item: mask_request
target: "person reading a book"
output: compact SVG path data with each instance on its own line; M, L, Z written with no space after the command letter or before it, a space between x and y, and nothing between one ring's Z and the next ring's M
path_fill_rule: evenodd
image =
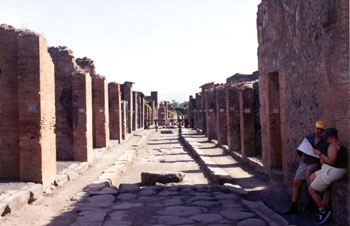
M319 210L319 223L322 224L326 222L329 218L331 214L331 211L327 209L327 208L321 197L322 192L325 192L332 182L341 179L346 175L348 168L348 160L349 156L347 148L338 140L338 130L332 127L328 127L325 131L321 136L329 145L327 153L325 153L317 149L318 148L313 149L313 153L319 156L322 164L321 168L315 172L311 174L309 179L311 183L308 189L309 193L313 199Z
M304 150L297 150L297 154L301 157L298 168L295 175L293 179L292 188L292 203L290 208L283 214L294 214L298 213L298 202L300 193L300 189L303 182L306 181L308 186L310 184L309 177L311 174L320 168L320 159L311 155L313 149L319 150L323 153L327 153L328 144L320 135L325 131L326 127L326 123L322 121L317 121L315 124L314 132L310 134L305 137L303 142L309 142L311 146L310 155L306 154ZM307 206L313 204L314 205L311 199Z

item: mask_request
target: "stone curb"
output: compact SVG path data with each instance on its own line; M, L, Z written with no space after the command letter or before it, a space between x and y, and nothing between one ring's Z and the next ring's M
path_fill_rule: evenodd
M136 136L140 136L140 138L136 143L132 145L132 149L131 150L127 150L114 162L113 166L112 166L106 170L104 170L97 180L92 183L93 184L88 185L85 191L90 194L93 194L104 189L109 187L116 186L116 182L119 177L125 172L126 172L127 168L137 156L139 151L143 148L148 141L152 133L147 133L147 135L133 135Z
M0 195L0 215L3 216L11 212L17 211L26 205L42 197L45 193L49 194L52 190L59 186L62 186L69 181L77 177L82 173L86 171L89 167L88 162L83 162L79 163L73 163L67 168L57 174L55 179L50 186L44 188L42 184L30 183L26 186L20 190L10 190ZM92 192L100 191L104 188L113 186L113 183L120 174L124 172L133 159L137 156L137 152L143 147L150 137L151 133L147 133L147 136L141 135L136 135L136 132L133 136L141 136L140 140L134 145L132 150L127 151L116 161L114 165L115 169L111 168L104 171L97 181L94 182L88 186L88 190Z

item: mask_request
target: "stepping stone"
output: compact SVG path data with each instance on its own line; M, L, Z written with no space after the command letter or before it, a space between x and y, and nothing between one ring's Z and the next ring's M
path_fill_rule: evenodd
M155 185L157 182L162 184L182 182L184 177L185 177L185 174L181 172L142 172L141 175L141 184L142 186Z

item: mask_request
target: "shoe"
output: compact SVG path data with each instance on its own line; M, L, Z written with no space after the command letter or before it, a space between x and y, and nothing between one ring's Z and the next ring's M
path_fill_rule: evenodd
M331 211L329 210L327 210L323 212L320 212L319 217L319 224L323 224L329 219L331 215Z

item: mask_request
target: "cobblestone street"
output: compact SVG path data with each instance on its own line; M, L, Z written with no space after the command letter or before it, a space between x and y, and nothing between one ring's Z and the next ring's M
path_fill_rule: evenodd
M276 184L272 190L262 176L256 175L241 163L235 161L232 156L226 155L214 143L208 142L205 136L193 130L183 129L181 137L184 142L180 142L177 129L162 129L157 132L150 130L140 131L123 144L110 146L109 151L94 150L98 159L95 164L77 178L60 187L51 194L45 195L36 202L3 217L0 221L0 225L47 225L54 226L69 225L73 226L92 225L106 226L111 225L126 226L165 225L255 225L319 225L315 219L303 215L283 216L277 213L285 210L288 197L284 196L282 186ZM162 183L151 185L142 185L141 173L168 174L180 173L184 176L180 182Z
M261 208L260 203L251 202L244 199L245 192L237 190L233 187L213 184L204 175L199 166L178 142L177 131L170 134L159 134L150 140L146 149L141 151L138 156L128 170L120 179L119 189L109 188L83 198L78 204L79 215L73 226L84 225L217 225L270 225L276 220L275 225L288 224L280 219L273 219L273 213L266 208ZM150 172L184 172L185 176L182 182L163 185L159 184L152 186L140 187L141 175L143 171ZM258 213L264 213L259 216L255 211L256 207Z

